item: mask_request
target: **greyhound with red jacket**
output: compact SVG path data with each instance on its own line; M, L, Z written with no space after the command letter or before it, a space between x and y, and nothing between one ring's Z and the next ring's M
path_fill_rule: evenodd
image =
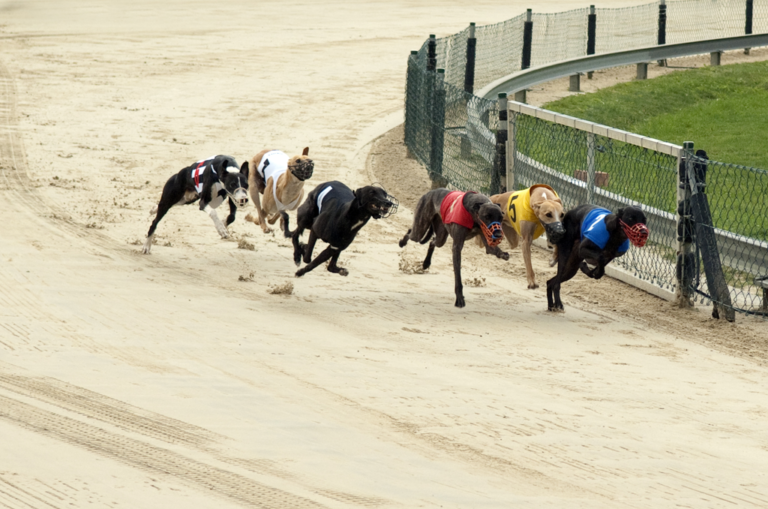
M482 233L482 239L488 254L492 254L504 260L508 260L510 255L497 247L503 238L502 226L503 214L499 205L493 204L487 196L473 192L450 191L444 188L439 188L430 191L421 197L416 207L412 227L398 244L403 248L410 239L421 244L430 243L422 268L427 269L431 264L431 259L435 248L444 246L449 233L453 240L453 265L455 280L456 307L465 307L461 274L461 252L466 241Z
M549 311L560 311L564 310L560 297L560 285L574 277L579 270L589 277L595 279L603 278L605 268L612 260L625 254L629 249L630 243L638 248L644 246L649 236L649 231L646 225L646 216L639 207L633 206L621 208L615 213L588 203L567 211L562 222L566 232L556 244L556 256L558 268L556 276L547 281L547 298Z

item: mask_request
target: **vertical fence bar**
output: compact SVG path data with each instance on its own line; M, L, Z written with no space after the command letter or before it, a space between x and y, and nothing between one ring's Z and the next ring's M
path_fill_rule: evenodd
M676 295L677 304L681 307L692 307L693 299L693 289L692 285L695 276L697 260L694 252L693 237L694 226L690 202L690 188L688 184L687 165L690 158L693 154L693 142L684 142L683 147L683 153L678 162L677 195L678 205L676 219L677 228Z
M518 114L517 112L511 110L508 103L507 117L508 133L506 152L506 191L515 191L515 171L516 149L516 133Z
M443 176L443 161L445 110L445 103L446 91L444 85L444 69L438 69L434 80L432 118L431 134L430 167L430 176L434 187L445 187L445 180Z
M745 23L745 34L749 35L753 33L753 0L746 0ZM745 48L743 53L748 55L750 52L750 48Z
M475 23L471 22L469 28L469 36L467 40L466 55L466 62L464 86L464 91L473 94L475 73L476 48L475 27Z
M532 34L533 29L532 14L532 9L527 9L526 14L526 21L524 22L523 41L522 56L521 69L526 69L530 68L531 62Z
M406 157L409 159L416 159L411 149L411 144L415 143L416 135L418 128L417 123L418 111L417 100L418 94L414 93L419 89L419 72L417 59L418 51L411 51L408 61L407 69L405 98L404 133L404 142L406 146Z
M588 16L587 31L587 55L591 55L595 54L596 36L596 19L595 6L590 4L590 12ZM587 74L587 79L592 79L593 75L593 71L589 71Z
M689 154L685 165L691 194L690 199L691 208L695 220L696 236L696 244L700 251L709 291L713 306L712 318L720 318L722 314L729 322L735 321L735 313L726 279L723 270L708 200L705 190L706 186L706 163L702 163L703 157L699 157L698 162L694 162L693 156ZM696 166L704 166L699 170Z
M505 187L506 182L507 164L507 156L506 152L508 137L508 129L507 114L508 102L506 93L498 93L499 120L496 135L496 149L494 169L494 174L492 177L491 194L497 194L505 191L501 188Z
M427 68L427 71L435 71L436 69L437 58L436 57L436 39L434 34L430 34L428 42Z
M475 71L476 51L475 24L473 21L469 26L469 35L467 40L466 55L466 61L464 85L464 91L469 94L473 94ZM472 149L471 142L466 134L461 137L460 152L462 159L470 159Z
M596 145L594 133L587 133L587 192L586 203L594 204L594 198L596 182L595 181L596 166L595 151Z
M657 45L666 45L666 31L667 11L667 7L664 0L660 0L658 18L658 22ZM658 60L658 65L663 66L666 64L666 60Z

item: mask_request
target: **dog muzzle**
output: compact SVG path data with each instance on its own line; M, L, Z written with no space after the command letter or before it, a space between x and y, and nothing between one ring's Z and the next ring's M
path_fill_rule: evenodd
M227 189L226 192L227 194L232 201L239 208L245 207L248 203L248 194L245 188L240 187L235 190L234 193L230 193Z
M299 164L293 165L290 166L291 173L298 179L301 181L304 181L312 177L313 173L314 165L313 161L309 160L310 161L303 162Z
M398 209L399 205L399 201L391 195L387 194L387 198L385 202L381 205L377 205L378 210L376 215L380 218L386 218L396 213Z
M562 224L562 222L552 222L544 225L547 238L550 243L555 244L560 241L563 237L565 233L565 229Z
M645 224L641 223L637 223L631 227L619 219L622 228L627 237L634 246L639 247L643 247L646 243L649 237L649 230Z
M500 222L493 222L488 225L481 223L481 230L487 242L490 247L494 247L498 246L501 242L503 238L503 231Z

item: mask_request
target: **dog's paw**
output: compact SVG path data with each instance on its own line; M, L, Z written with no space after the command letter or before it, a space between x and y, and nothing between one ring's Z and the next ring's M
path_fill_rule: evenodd
M422 269L425 270L426 270L430 267L431 263L430 261L425 260L422 265Z
M148 255L152 253L150 253L150 248L146 247L143 247L142 252L142 254Z
M463 295L459 295L461 296L457 296L455 303L455 307L457 307L461 308L465 307L465 301Z
M564 312L564 309L562 305L557 306L556 304L555 306L548 307L548 311L557 313L561 313Z
M535 289L539 288L539 285L535 283L531 283L529 284L528 285L528 289Z
M344 268L340 268L338 272L339 275L344 276L348 276L349 272L348 270Z
M295 274L295 277L302 277L305 273L304 269L300 269L302 270L298 270Z
M509 259L509 253L505 252L502 252L497 256L501 259L505 261L508 261Z

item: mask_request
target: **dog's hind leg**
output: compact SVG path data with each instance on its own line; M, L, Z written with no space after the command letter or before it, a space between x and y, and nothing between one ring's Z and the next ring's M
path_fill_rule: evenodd
M399 247L402 248L406 246L407 244L412 231L412 229L409 229L407 233L405 235L399 242Z
M295 273L296 277L300 277L314 269L314 268L330 259L338 250L333 248L330 245L313 260L306 266Z
M328 266L328 271L333 273L337 273L342 276L346 276L350 273L347 269L336 266L341 250L336 250L332 257Z
M150 254L152 244L154 236L155 231L160 221L173 205L167 202L161 201L155 209L158 212L150 227L147 236L147 238L143 247L142 252L144 254Z

